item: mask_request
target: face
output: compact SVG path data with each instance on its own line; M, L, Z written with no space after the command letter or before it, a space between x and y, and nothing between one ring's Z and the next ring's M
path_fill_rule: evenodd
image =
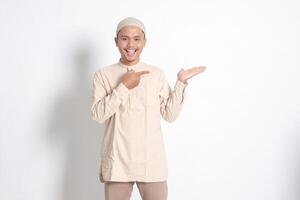
M143 32L140 28L133 26L124 26L119 32L116 38L115 39L116 45L118 48L121 55L121 62L128 65L133 65L139 62L141 52L145 46L146 42L146 40L145 36Z

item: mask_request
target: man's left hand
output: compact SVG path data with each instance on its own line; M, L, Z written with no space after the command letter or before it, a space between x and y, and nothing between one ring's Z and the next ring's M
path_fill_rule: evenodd
M186 70L182 69L177 73L177 76L178 80L184 83L186 83L186 81L196 75L205 71L206 70L206 66L197 66L199 67L194 67Z

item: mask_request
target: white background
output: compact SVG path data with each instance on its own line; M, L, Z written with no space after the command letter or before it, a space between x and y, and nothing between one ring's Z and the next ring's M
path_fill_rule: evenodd
M185 105L179 118L172 124L162 121L169 165L169 176L168 183L170 200L296 200L300 199L300 58L300 2L295 0L270 0L226 1L216 0L175 2L170 0L156 1L44 0L0 0L0 159L0 200L103 200L103 186L98 179L98 167L103 126L91 120L90 116L92 76L95 70L118 61L119 54L113 40L117 23L126 16L138 17L146 24L148 43L142 55L143 61L161 67L167 74L170 85L174 86L177 70L205 64L208 70L189 81ZM136 186L131 199L140 199Z

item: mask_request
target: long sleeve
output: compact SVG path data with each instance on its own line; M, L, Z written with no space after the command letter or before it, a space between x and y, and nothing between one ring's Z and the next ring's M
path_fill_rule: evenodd
M103 80L103 76L102 76L100 71L99 71L94 74L93 85L93 96L91 111L93 120L98 121L96 122L102 123L114 114L118 110L121 103L126 101L128 97L129 91L129 89L122 83L120 83L117 87L113 89L111 93L108 93Z
M162 116L166 121L171 122L175 120L176 120L180 113L185 97L185 88L187 85L187 83L184 83L178 80L176 81L175 85L174 90L171 90L170 85L169 87L168 81L164 73L162 72L161 71L160 80L161 85L160 92L160 112Z

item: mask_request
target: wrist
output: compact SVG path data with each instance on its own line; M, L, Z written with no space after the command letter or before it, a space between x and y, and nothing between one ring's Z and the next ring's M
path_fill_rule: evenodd
M188 84L187 83L186 79L185 81L179 78L177 80L184 84Z

